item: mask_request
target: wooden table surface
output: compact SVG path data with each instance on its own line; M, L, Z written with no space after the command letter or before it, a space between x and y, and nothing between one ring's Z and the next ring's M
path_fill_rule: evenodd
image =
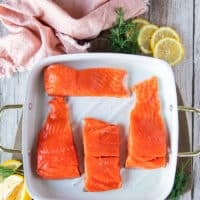
M161 26L170 26L176 29L181 36L186 52L184 61L173 69L177 85L178 101L179 105L185 105L197 107L200 107L200 19L199 15L200 11L200 0L151 0L150 3L149 12L144 15L144 17ZM200 145L200 117L195 115L182 113L179 116L179 123L180 127L179 134L180 135L179 142L179 151L196 150ZM23 103L25 99L27 80L30 72L23 73L20 73L9 79L0 79L0 106L7 104L19 103ZM0 144L12 148L15 142L16 131L21 117L22 112L20 110L16 111L8 111L1 116L0 123ZM181 199L194 200L200 200L200 162L199 157L193 159L193 162L191 166L191 170L193 174L193 180L191 186ZM11 155L0 153L0 162L11 157ZM0 35L5 34L5 30L0 24Z

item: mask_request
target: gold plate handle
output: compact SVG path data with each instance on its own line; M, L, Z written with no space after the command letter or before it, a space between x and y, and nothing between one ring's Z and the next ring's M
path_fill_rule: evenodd
M21 104L11 104L9 105L5 105L1 107L0 108L0 118L2 113L2 112L6 110L13 109L18 109L23 108L23 105ZM0 152L13 153L17 153L21 154L21 150L13 149L6 148L1 145L0 146Z
M192 112L197 114L200 115L200 109L195 108L187 106L178 106L178 111L183 112ZM200 149L198 150L197 150L193 152L180 152L178 153L178 157L190 157L199 156L200 154ZM9 104L11 105L7 105L0 107L0 115L1 117L1 113L5 110L12 109L18 109L23 107L23 105L21 104ZM0 151L10 153L20 153L21 155L21 150L13 149L9 149L4 147L0 145Z
M178 106L178 111L183 112L190 112L195 113L199 115L200 115L200 109L187 106ZM192 152L180 152L178 153L178 157L192 157L199 156L200 154L200 149Z

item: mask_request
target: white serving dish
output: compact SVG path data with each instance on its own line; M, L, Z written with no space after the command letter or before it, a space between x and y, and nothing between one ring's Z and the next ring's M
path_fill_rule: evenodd
M28 189L33 198L39 200L54 200L58 199L63 200L125 200L161 200L166 198L171 191L174 181L177 161L178 139L178 125L177 100L175 83L173 73L171 68L166 62L156 59L148 57L124 54L102 53L88 53L84 54L63 55L45 58L40 62L36 64L32 73L31 73L27 87L27 97L24 107L22 145L24 170ZM154 170L130 169L129 170L122 168L121 171L123 185L121 189L102 192L84 192L83 187L83 181L84 173L80 178L60 180L42 180L36 173L36 160L35 156L37 135L46 117L49 108L47 103L49 98L45 93L43 85L43 78L42 74L43 68L54 63L63 63L78 69L92 67L110 67L127 69L128 75L128 85L131 86L154 75L158 77L159 81L161 105L164 119L165 119L169 134L169 161L166 167ZM105 120L109 122L122 124L126 135L122 136L121 153L123 159L125 158L127 134L128 134L129 112L133 108L134 100L133 96L130 98L124 98L76 97L69 97L69 104L71 108L71 120L72 128L75 132L75 140L76 145L81 145L81 120L85 117L94 117Z

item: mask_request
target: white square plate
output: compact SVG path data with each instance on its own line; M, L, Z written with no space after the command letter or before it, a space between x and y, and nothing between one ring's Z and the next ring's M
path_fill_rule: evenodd
M140 200L161 200L166 198L172 189L175 173L177 160L178 138L178 124L177 105L176 88L173 73L171 68L166 62L156 59L148 57L123 54L103 53L63 55L46 58L40 62L36 64L35 68L31 74L27 87L27 96L24 108L23 129L22 143L23 147L23 158L25 175L28 188L31 195L34 199L43 200L59 199L62 200L66 199L71 200L131 200L135 199ZM154 170L132 169L128 169L121 168L122 181L123 185L121 189L102 192L84 192L83 187L83 183L84 173L80 178L59 180L42 180L36 173L36 160L35 156L37 135L43 124L49 109L48 104L49 97L45 94L43 82L43 68L54 63L63 63L78 69L93 67L106 67L121 68L127 70L128 74L128 85L129 87L152 76L157 76L159 80L159 92L163 117L164 117L169 134L169 161L166 167ZM121 142L121 159L124 160L126 150L129 119L129 113L134 104L134 96L129 98L79 97L69 97L68 101L71 111L71 123L77 148L81 159L82 152L81 122L84 117L95 117L113 123L119 123L123 128Z

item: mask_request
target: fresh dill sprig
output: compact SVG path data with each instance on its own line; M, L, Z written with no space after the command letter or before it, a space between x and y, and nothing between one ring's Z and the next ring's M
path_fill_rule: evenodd
M23 175L23 170L21 169L12 169L4 166L0 166L0 178L3 180L8 177L14 174Z
M127 53L132 53L134 54L139 52L139 47L137 41L138 36L139 32L137 25L130 20L126 21L124 19L124 13L122 9L123 8L118 8L117 10L116 8L117 20L117 25L110 29L110 33L108 37L109 40L111 44L111 47L112 51L116 52Z
M186 168L190 161L189 159L184 165L183 163L179 170L177 170L176 174L173 188L168 198L168 200L179 200L181 195L183 194L188 186L189 182L191 178L191 175L189 175L185 172L185 168Z

